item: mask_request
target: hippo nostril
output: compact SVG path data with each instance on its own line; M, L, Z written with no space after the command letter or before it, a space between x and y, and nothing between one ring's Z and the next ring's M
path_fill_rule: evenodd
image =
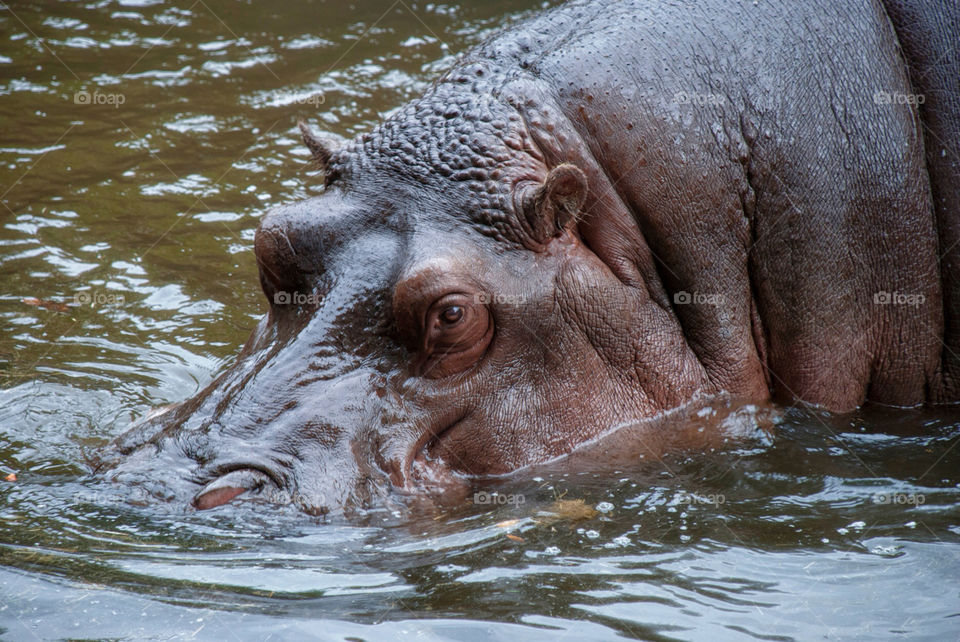
M207 484L192 500L193 506L200 511L216 507L227 503L239 495L245 492L262 488L267 483L272 481L269 476L260 471L251 469L235 470L220 477Z

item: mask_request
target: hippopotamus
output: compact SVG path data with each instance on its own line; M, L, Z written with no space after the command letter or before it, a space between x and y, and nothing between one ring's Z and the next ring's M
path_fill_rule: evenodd
M313 513L369 504L381 496L428 496L479 478L503 476L563 456L628 424L653 450L697 446L694 429L678 442L660 438L677 427L656 420L690 404L730 398L747 403L802 403L839 413L870 403L900 407L960 401L960 6L952 0L810 0L799 2L704 0L574 0L506 30L465 54L419 98L401 107L370 131L338 146L302 125L323 188L316 196L274 208L261 219L253 244L268 308L233 365L193 398L148 415L115 442L115 479L163 480L164 493L204 510L244 497L294 503Z

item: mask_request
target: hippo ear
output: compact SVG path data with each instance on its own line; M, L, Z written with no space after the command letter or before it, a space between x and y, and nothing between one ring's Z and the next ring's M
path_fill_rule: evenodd
M322 172L328 173L330 161L332 156L332 146L331 142L316 135L312 132L305 122L301 120L298 124L304 143L310 151L314 160Z
M540 243L545 243L559 232L574 224L578 218L586 200L588 188L586 174L575 165L564 163L550 170L543 184L532 193L528 202L524 208L526 217L536 241Z

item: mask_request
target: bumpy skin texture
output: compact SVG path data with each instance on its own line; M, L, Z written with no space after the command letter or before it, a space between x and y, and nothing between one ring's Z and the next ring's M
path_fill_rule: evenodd
M255 243L262 285L272 305L233 367L192 400L143 421L118 441L118 478L184 478L198 508L217 506L248 490L298 502L311 511L364 503L387 488L446 490L465 476L499 474L559 456L621 424L649 425L650 450L670 448L655 418L694 399L723 394L754 401L795 399L843 412L868 401L901 406L958 400L960 368L960 107L959 10L954 2L811 1L799 3L575 1L518 26L469 53L425 94L363 137L332 153L316 140L307 141L326 171L326 191L318 197L276 209L263 218ZM692 430L681 445L697 446Z

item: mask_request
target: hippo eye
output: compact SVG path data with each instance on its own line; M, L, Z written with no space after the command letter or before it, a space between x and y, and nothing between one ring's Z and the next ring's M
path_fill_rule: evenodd
M471 296L463 293L447 294L434 303L427 313L421 341L421 360L420 369L422 376L439 377L463 371L482 357L490 343L493 332L493 322L488 308Z
M464 311L462 307L458 306L451 306L444 309L440 316L441 320L445 323L451 325L460 321L464 316Z

